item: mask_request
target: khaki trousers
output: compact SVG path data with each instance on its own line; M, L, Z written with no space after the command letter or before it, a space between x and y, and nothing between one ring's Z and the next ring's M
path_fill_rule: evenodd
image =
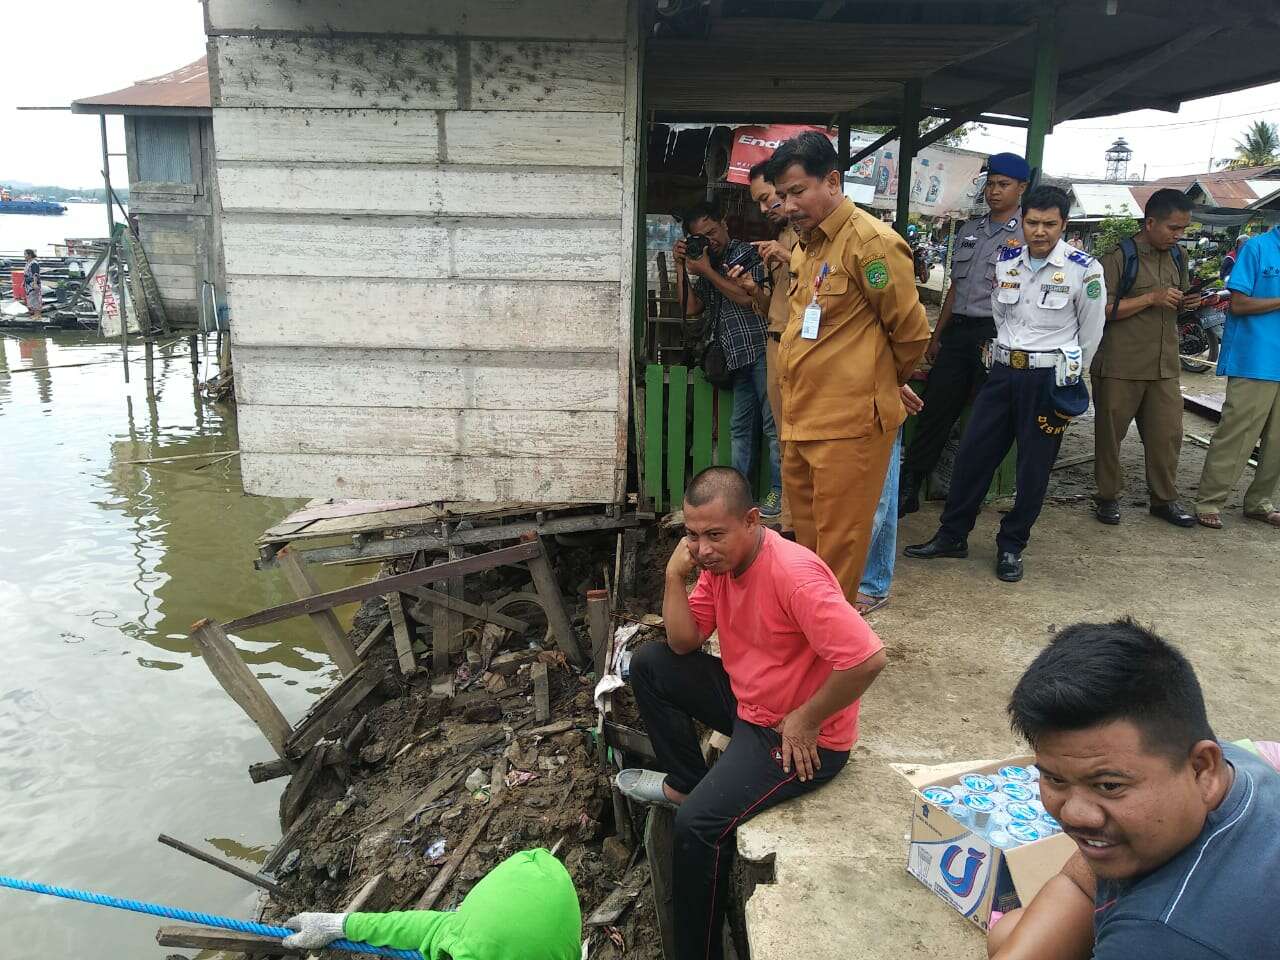
M1095 408L1095 475L1098 498L1106 500L1118 500L1125 487L1120 458L1121 445L1132 422L1136 419L1139 434L1143 443L1148 491L1153 505L1168 504L1178 499L1176 478L1183 433L1183 405L1178 377L1149 380L1128 380L1096 376L1092 378Z
M870 436L829 440L790 441L786 444L783 466L783 485L788 494L797 542L817 553L831 567L849 603L855 603L874 529L874 520L897 431L886 432L876 426Z
M1199 486L1197 512L1201 514L1219 513L1240 477L1258 440L1262 443L1258 466L1244 496L1244 512L1249 513L1272 512L1275 508L1273 497L1280 478L1280 382L1229 376L1221 422L1213 436L1206 458Z
M781 433L781 407L779 379L778 353L780 345L772 336L766 336L766 357L767 393L779 434ZM784 481L782 496L780 521L781 529L785 531L794 530L786 487ZM786 444L779 440L780 458L785 461Z

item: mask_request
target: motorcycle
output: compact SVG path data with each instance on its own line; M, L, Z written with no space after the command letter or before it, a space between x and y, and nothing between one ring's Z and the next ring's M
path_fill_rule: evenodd
M1222 331L1230 308L1231 292L1223 287L1204 288L1209 287L1209 281L1199 280L1191 284L1189 294L1200 293L1202 298L1196 309L1182 313L1178 318L1180 364L1187 372L1203 372L1212 368L1218 358ZM1194 359L1207 354L1206 360Z

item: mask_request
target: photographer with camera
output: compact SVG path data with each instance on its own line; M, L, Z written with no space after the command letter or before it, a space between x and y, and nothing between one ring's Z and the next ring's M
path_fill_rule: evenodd
M781 476L778 437L767 388L765 319L753 310L752 295L727 275L736 268L748 269L757 284L765 284L767 272L752 244L730 238L726 223L713 203L702 202L689 209L682 218L686 237L675 244L676 294L688 316L704 316L707 345L702 365L712 383L732 387L734 394L730 431L733 466L749 477L757 432L763 429L770 470L770 490L759 505L762 517L775 520L781 514Z

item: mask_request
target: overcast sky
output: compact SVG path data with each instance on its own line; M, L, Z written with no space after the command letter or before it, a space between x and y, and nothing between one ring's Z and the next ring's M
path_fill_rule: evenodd
M73 187L101 186L98 118L59 112L18 112L17 106L66 106L73 99L109 92L189 63L204 54L202 10L198 0L130 0L121 3L98 0L63 0L55 4L21 6L26 40L17 41L10 35L0 56L0 182L11 179ZM1125 136L1133 150L1129 175L1151 179L1207 170L1210 162L1234 155L1233 144L1254 119L1280 120L1280 83L1185 104L1177 114L1149 111L1063 124L1046 142L1046 170L1054 176L1102 177L1105 149L1118 136ZM1025 132L1016 128L990 126L964 146L989 152L1024 149ZM123 152L123 132L119 118L109 119L113 151ZM123 157L113 160L112 182L126 182Z

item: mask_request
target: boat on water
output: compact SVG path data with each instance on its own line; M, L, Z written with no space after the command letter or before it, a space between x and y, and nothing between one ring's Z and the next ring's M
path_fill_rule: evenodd
M32 198L14 198L7 189L0 189L0 214L59 215L65 213L66 207L59 203Z

